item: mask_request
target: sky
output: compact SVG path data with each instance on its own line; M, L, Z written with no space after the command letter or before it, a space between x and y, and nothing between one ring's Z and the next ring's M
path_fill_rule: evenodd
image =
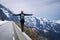
M2 4L9 9L16 14L19 14L22 9L24 12L24 13L29 14L33 14L35 16L49 19L50 20L60 20L60 0L0 0L1 5Z

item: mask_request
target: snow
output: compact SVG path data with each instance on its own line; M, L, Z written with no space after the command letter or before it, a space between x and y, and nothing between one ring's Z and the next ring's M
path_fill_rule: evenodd
M40 24L44 24L43 21L40 21Z
M43 30L45 32L49 32L47 30Z
M5 23L9 21L0 21L0 25L4 24Z
M2 9L3 11L8 18L9 16L9 12L3 8Z
M60 20L58 20L55 22L60 24Z
M45 18L43 18L44 21L49 21Z

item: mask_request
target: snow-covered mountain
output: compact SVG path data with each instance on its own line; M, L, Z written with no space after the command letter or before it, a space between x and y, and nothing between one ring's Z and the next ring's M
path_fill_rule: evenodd
M26 17L25 20L25 22L26 20L25 25L32 27L35 27L40 30L41 29L45 29L46 28L48 30L54 30L52 31L57 30L54 28L60 28L60 24L56 22L53 22L44 18L31 17Z
M18 20L18 17L14 16L10 16L14 13L13 12L1 4L0 5L0 9L3 11L3 18L6 20L12 21L11 20L18 22L19 18ZM1 16L2 13L0 13L0 14L0 18L2 15Z
M24 19L26 19L25 26L26 24L28 28L28 26L34 30L38 30L40 33L41 34L45 36L49 36L53 38L50 40L60 40L60 22L59 24L60 21L55 21L55 22L48 20L45 18L33 17L27 17Z

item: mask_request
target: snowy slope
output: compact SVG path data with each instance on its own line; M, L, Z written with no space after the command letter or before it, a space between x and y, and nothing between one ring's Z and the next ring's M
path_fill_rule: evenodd
M9 21L0 21L0 25L4 24L5 23Z
M60 20L57 20L56 23L60 24Z
M15 16L12 16L13 15L13 12L8 9L9 9L4 6L2 4L0 4L0 9L3 10L3 15L5 15L3 17L5 20L10 20L10 21L12 20L18 22L19 19L18 19L18 17ZM2 14L0 13L0 14ZM1 16L1 15L0 16Z

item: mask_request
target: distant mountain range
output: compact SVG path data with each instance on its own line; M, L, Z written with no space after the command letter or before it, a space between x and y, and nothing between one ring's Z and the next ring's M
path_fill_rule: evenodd
M60 40L60 20L56 21L52 21L48 20L45 18L36 17L30 16L32 17L25 17L25 25L28 27L32 28L32 30L38 30L38 31L46 36L50 36L54 39L52 40ZM19 17L15 16L11 16L13 15L13 12L8 9L1 4L0 5L0 9L2 9L4 13L4 15L2 16L5 20L12 21L19 22ZM0 16L1 16L1 15L0 14Z
M26 17L25 20L26 18L25 26L26 24L28 28L28 25L31 29L32 27L32 30L38 30L40 33L41 34L44 36L46 36L49 37L47 36L54 38L50 40L60 40L60 25L59 21L60 23L59 19L58 21L52 21L48 20L45 18L33 17Z

